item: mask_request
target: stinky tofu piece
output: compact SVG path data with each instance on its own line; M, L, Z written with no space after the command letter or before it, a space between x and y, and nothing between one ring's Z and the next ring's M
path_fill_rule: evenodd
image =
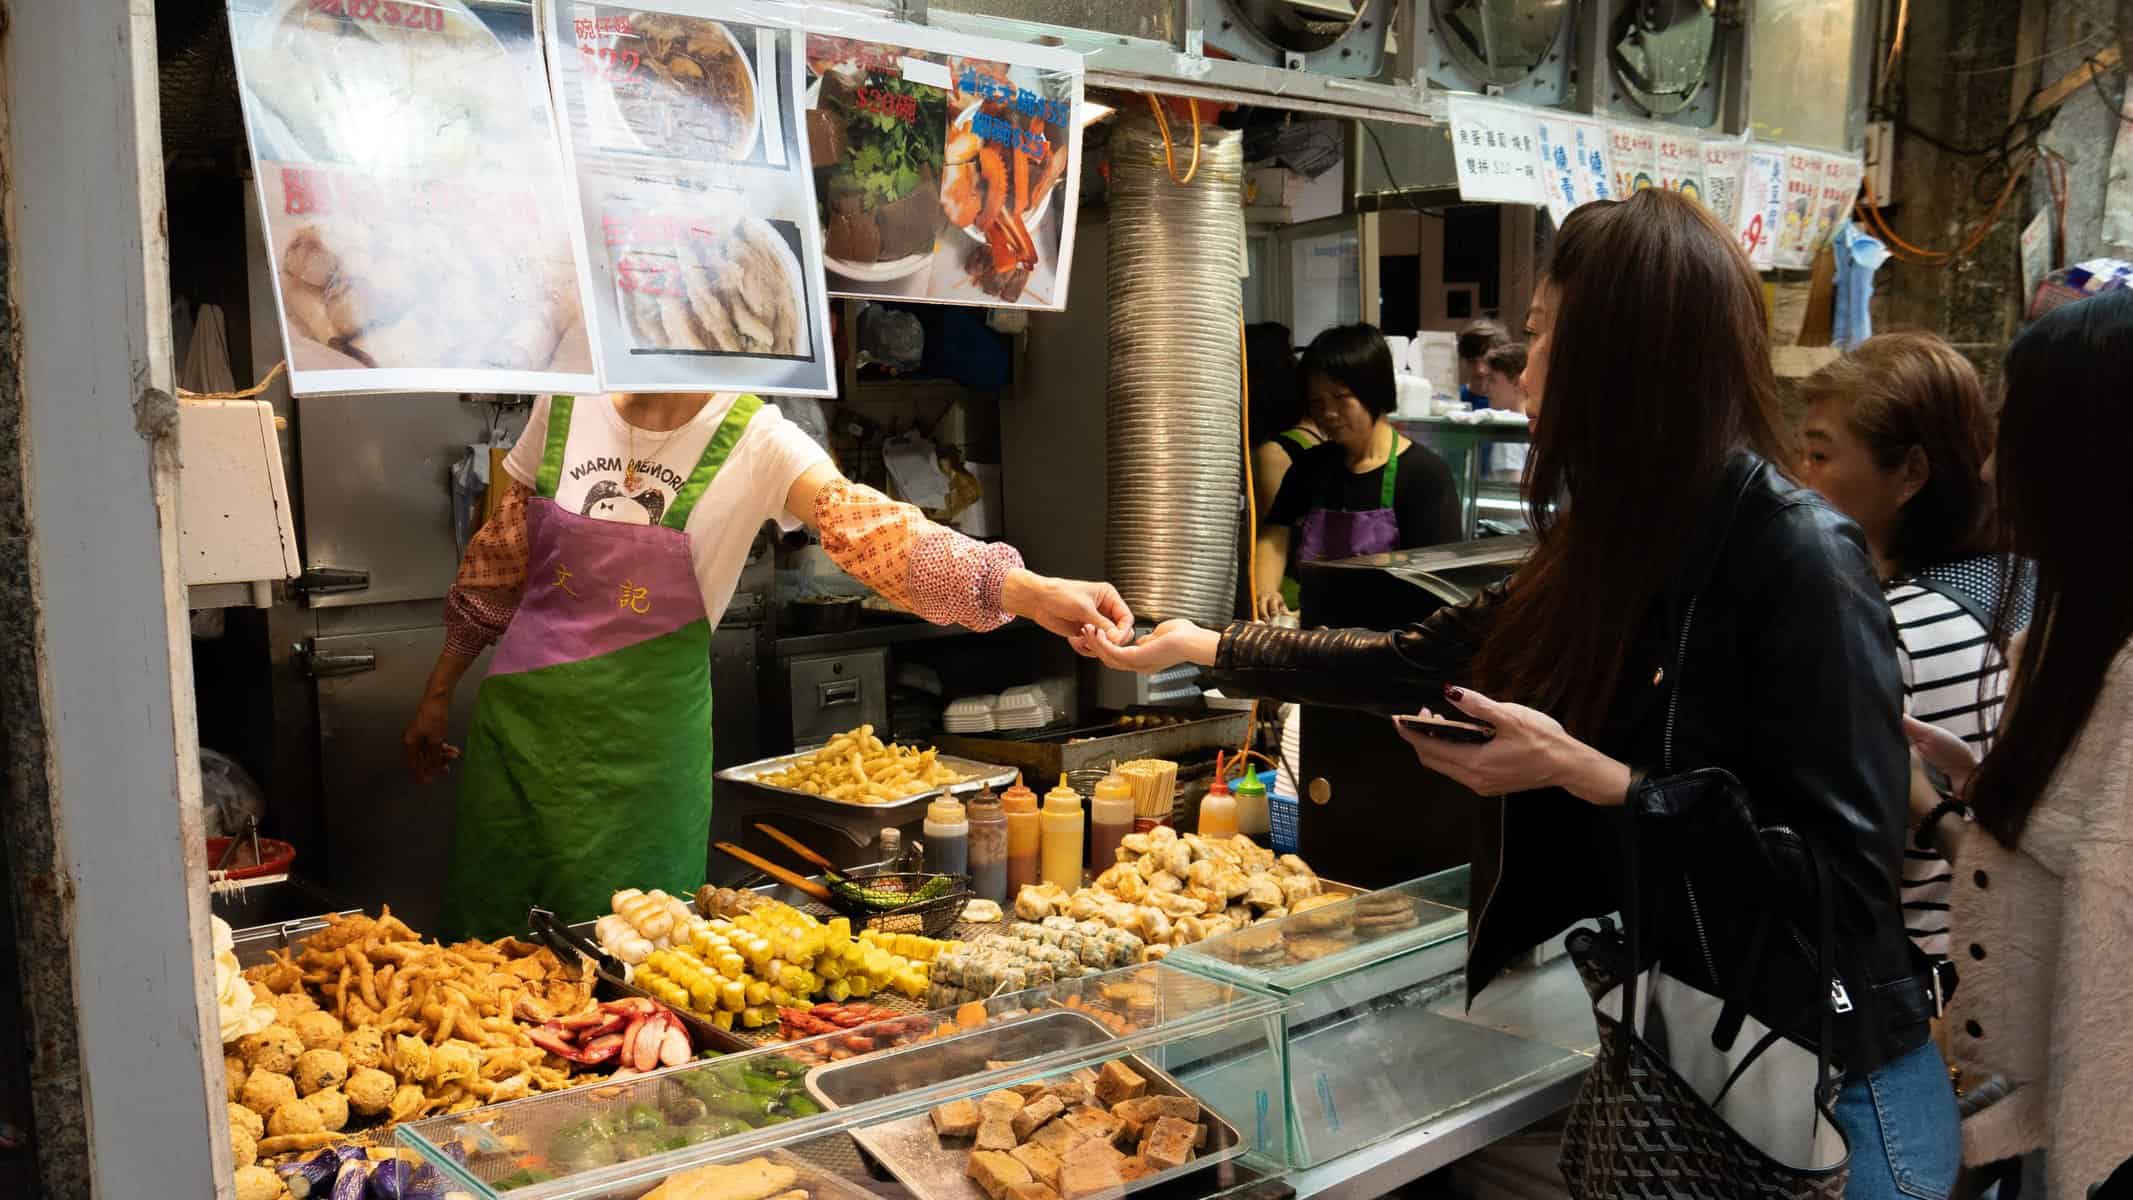
M1026 1168L1007 1153L980 1150L972 1153L966 1173L992 1200L1007 1200L1012 1187L1034 1182Z
M1019 1141L1028 1141L1037 1130L1066 1110L1066 1106L1057 1098L1046 1095L1029 1102L1011 1120L1013 1131Z
M1108 1143L1117 1139L1123 1131L1125 1123L1107 1111L1093 1105L1079 1107L1067 1113L1063 1119L1088 1139Z
M1010 1120L1024 1108L1025 1099L1015 1091L1002 1089L985 1094L977 1101L981 1116L985 1119Z
M1042 1147L1056 1156L1062 1157L1069 1151L1083 1142L1089 1140L1088 1136L1064 1119L1049 1121L1036 1131L1029 1140L1031 1145Z
M1046 1094L1049 1090L1048 1085L1040 1083L1026 1083L1006 1089L1022 1097L1025 1104Z
M1159 1117L1148 1132L1141 1155L1156 1170L1166 1170L1181 1166L1192 1159L1197 1132L1196 1125L1170 1117Z
M1033 1179L1047 1187L1055 1189L1059 1186L1062 1165L1060 1157L1040 1145L1030 1144L1016 1148L1011 1155L1027 1169Z
M977 1150L1005 1152L1012 1151L1020 1143L1015 1135L1011 1118L989 1116L980 1121L973 1145Z
M1121 1168L1127 1158L1106 1141L1094 1140L1077 1146L1062 1158L1060 1193L1064 1200L1084 1200L1089 1197L1117 1194L1123 1187L1124 1181Z
M1123 1180L1128 1183L1156 1172L1155 1168L1138 1154L1124 1159L1120 1166L1120 1173Z
M1110 1105L1141 1097L1147 1090L1147 1080L1121 1062L1113 1061L1103 1065L1095 1086L1096 1095L1103 1104Z
M981 1122L981 1116L977 1104L968 1100L958 1100L934 1109L931 1115L932 1125L939 1136L959 1138L970 1137L976 1133Z
M1008 1200L1061 1200L1057 1192L1051 1187L1041 1183L1034 1183L1013 1185L1009 1190Z
M1070 1078L1054 1082L1048 1089L1048 1094L1057 1098L1068 1108L1091 1103L1094 1098L1093 1087L1088 1083L1078 1079Z
M1126 1120L1150 1125L1157 1117L1167 1116L1190 1122L1198 1121L1202 1109L1197 1101L1185 1096L1157 1095L1122 1102L1111 1107L1114 1114Z

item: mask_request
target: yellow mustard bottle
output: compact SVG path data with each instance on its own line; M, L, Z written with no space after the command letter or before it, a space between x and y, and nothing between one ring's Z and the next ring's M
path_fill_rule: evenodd
M1082 881L1084 834L1084 819L1080 794L1073 789L1062 773L1058 786L1046 794L1041 814L1040 879L1070 892L1080 888Z

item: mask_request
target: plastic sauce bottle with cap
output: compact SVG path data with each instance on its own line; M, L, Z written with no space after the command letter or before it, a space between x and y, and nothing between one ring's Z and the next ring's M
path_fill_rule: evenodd
M1237 782L1233 791L1236 810L1237 832L1248 835L1269 833L1270 819L1267 789L1259 774L1247 768L1247 772Z
M925 853L925 868L928 873L958 875L968 874L968 842L969 826L963 805L953 797L945 794L931 802L923 825Z
M1197 831L1202 838L1235 836L1238 831L1237 820L1237 801L1231 793L1223 772L1224 757L1218 753L1214 781L1199 807Z
M1006 895L1002 903L1012 902L1023 887L1038 883L1041 829L1038 799L1033 790L1024 785L1018 773L1015 784L1001 796L1001 805L1006 823Z
M969 863L974 892L977 897L1004 904L1007 899L1007 867L1008 837L1007 820L1001 803L988 787L972 797L967 806L969 833Z
M1115 864L1121 839L1134 830L1135 804L1131 787L1119 773L1115 766L1095 787L1090 802L1090 833L1089 868L1092 875L1099 875Z
M1046 794L1041 814L1042 825L1040 875L1042 882L1052 884L1070 892L1081 887L1083 873L1084 817L1080 794L1073 789L1062 773L1058 786Z

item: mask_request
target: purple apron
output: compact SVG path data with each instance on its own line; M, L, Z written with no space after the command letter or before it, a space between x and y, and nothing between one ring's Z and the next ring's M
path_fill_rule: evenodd
M1298 522L1292 562L1311 562L1337 560L1392 551L1400 546L1400 527L1393 507L1400 454L1396 437L1393 452L1382 469L1380 508L1353 512L1321 508L1310 511Z

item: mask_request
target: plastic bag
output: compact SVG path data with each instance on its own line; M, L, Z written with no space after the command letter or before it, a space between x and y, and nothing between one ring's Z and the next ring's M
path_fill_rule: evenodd
M204 747L199 754L206 833L209 837L236 836L246 829L248 821L263 821L267 809L263 792L241 765L227 755Z

